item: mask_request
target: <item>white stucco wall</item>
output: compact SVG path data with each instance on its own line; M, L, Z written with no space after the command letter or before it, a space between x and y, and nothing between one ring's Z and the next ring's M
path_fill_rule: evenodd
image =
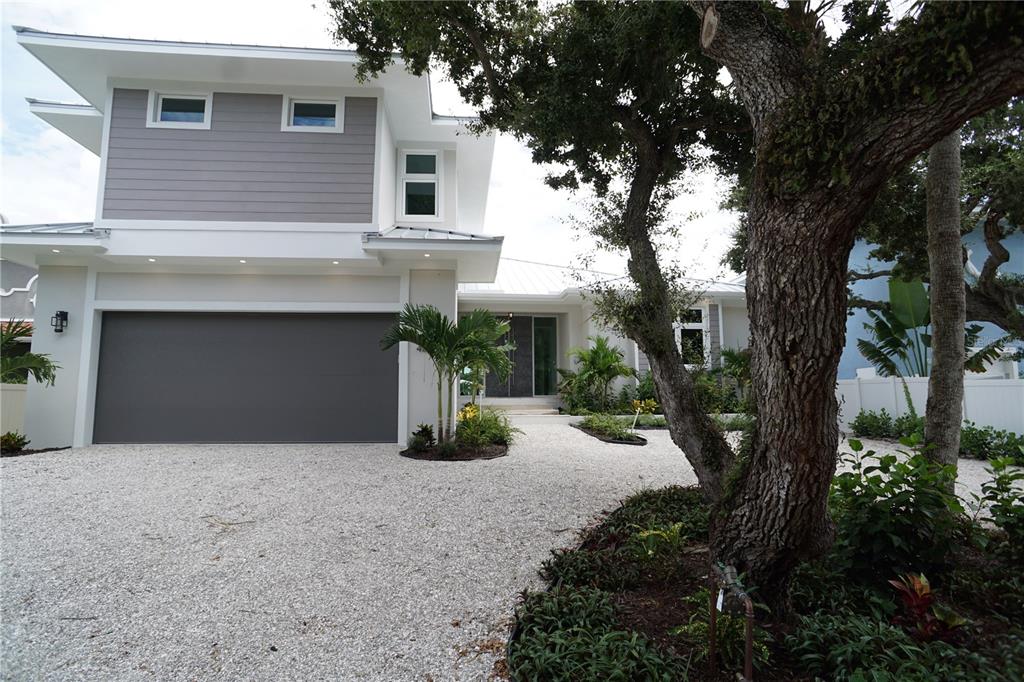
M722 320L723 348L736 349L743 349L749 347L750 326L745 305L741 304L722 305Z
M385 110L387 105L382 106L379 120L380 130L380 158L378 180L378 220L379 228L383 230L395 226L397 181L397 152L389 121Z
M26 397L25 433L31 440L31 448L41 448L69 446L73 443L75 416L85 323L85 308L88 272L86 267L54 266L40 266L37 293L37 326L32 337L32 351L49 355L61 368L57 371L55 384L51 388L30 380ZM68 325L64 332L56 333L49 325L49 318L58 310L68 311Z
M375 302L398 303L400 277L394 276L331 275L250 275L155 273L97 273L97 299L116 301L189 301L350 302L366 303Z
M414 347L409 347L407 351L408 381L408 431L413 430L420 422L435 425L437 421L437 377L432 364L426 354ZM409 302L414 305L432 305L451 319L456 318L456 280L454 271L437 271L415 270L410 272L409 283ZM444 408L447 412L447 391L445 391Z

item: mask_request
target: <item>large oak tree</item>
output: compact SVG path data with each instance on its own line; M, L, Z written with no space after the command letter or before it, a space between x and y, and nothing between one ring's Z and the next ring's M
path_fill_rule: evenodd
M536 161L562 164L566 171L550 179L555 187L588 183L601 193L618 177L625 186L620 218L604 222L601 239L627 250L635 294L621 311L619 323L648 355L674 440L686 455L717 512L712 541L714 557L744 571L767 603L784 610L790 573L798 562L826 548L832 535L825 505L838 443L835 379L845 329L847 260L858 224L889 176L969 118L999 104L1024 88L1024 8L1011 4L935 4L891 27L878 5L854 4L846 10L848 30L837 41L829 41L806 2L781 8L765 3L580 3L537 6L517 3L390 3L333 0L339 38L357 45L365 75L390 67L396 49L414 74L439 62L467 100L481 110L481 125L511 132L529 143ZM709 159L729 171L742 170L746 140L756 152L750 179L747 300L752 332L753 382L759 419L747 456L739 460L694 400L693 386L673 339L673 285L661 269L652 240L652 198L678 178L683 168ZM718 64L728 69L733 85L727 90L717 83ZM738 96L746 115L739 118L731 92Z

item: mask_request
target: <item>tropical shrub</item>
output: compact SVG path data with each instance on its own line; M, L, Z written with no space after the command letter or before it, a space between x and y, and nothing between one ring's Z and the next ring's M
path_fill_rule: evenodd
M561 377L559 392L567 406L572 410L571 405L588 408L588 399L596 399L597 405L602 411L609 409L610 388L613 381L617 378L635 376L635 370L624 363L622 350L613 346L607 336L594 336L589 338L593 345L587 348L575 348L569 351L569 355L574 359L577 365L576 371L559 370Z
M895 438L895 426L891 416L884 408L879 411L861 410L849 424L854 436L870 438Z
M17 432L7 432L0 436L0 451L13 454L20 452L30 443L29 439L23 435Z
M1024 641L1013 635L997 637L982 651L974 651L954 646L942 641L928 643L916 641L900 627L843 609L818 611L808 616L799 616L796 628L786 637L785 646L806 671L819 679L864 682L930 682L934 680L993 681L1019 680L1024 664Z
M36 382L51 386L55 383L56 370L60 369L60 365L51 360L49 355L22 351L19 347L22 338L31 337L33 329L31 324L23 320L11 319L0 327L0 383L25 384L30 375Z
M941 572L950 560L953 549L964 541L965 516L958 498L949 491L955 478L955 467L939 467L917 452L903 461L895 455L877 455L870 450L861 456L862 444L852 439L849 446L858 454L842 458L852 469L835 476L830 493L829 504L836 526L836 540L831 554L841 570L853 579L876 582L895 574L911 571Z
M500 342L509 332L509 322L500 320L487 310L477 309L460 317L457 322L453 322L433 306L407 304L399 315L398 321L385 335L381 341L381 349L388 349L402 342L413 343L430 357L437 375L437 436L442 442L451 439L447 424L451 424L455 399L453 387L465 368L487 368L503 380L511 370L509 351L513 346ZM443 408L444 388L448 386L446 422Z
M459 413L464 415L458 422L456 430L456 441L461 445L469 447L482 447L488 445L510 445L513 441L516 433L522 432L518 429L512 426L507 416L498 410L490 409L478 410L475 405L469 404Z
M755 419L752 415L743 413L725 416L715 414L712 415L712 419L716 422L723 431L745 431L753 426Z
M998 548L1000 552L1016 560L1024 560L1024 472L1011 467L1014 461L1009 458L997 458L991 461L991 467L988 471L993 478L982 484L980 501L985 504L992 522L1001 532Z
M1009 458L1018 465L1024 466L1024 436L1007 431L996 429L990 426L979 427L970 421L965 421L961 431L960 455L968 458L993 460L999 458Z
M697 403L708 413L735 413L741 411L741 403L734 387L721 380L716 372L700 369L691 371Z
M927 642L936 640L951 641L960 633L967 621L948 608L936 603L936 596L924 574L914 574L910 573L895 580L888 581L897 591L903 607L903 613L895 617L893 622L904 626L917 641Z

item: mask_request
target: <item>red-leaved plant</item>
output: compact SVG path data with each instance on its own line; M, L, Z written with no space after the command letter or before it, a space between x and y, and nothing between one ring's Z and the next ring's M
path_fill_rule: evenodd
M957 638L961 629L967 621L949 608L935 603L935 595L925 575L906 574L899 579L888 581L898 592L904 608L904 614L894 617L893 622L906 628L913 637L924 642L939 640L949 642Z

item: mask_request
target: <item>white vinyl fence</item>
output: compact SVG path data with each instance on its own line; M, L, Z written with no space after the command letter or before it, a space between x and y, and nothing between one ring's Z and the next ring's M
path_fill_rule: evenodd
M24 433L24 417L26 392L27 386L23 384L12 384L2 383L0 387L0 433L5 433L13 431Z
M1024 379L966 378L964 384L964 418L980 426L990 426L1020 434L1024 433ZM873 377L838 381L837 394L840 406L840 428L847 430L850 421L862 410L878 411L884 409L894 417L908 413L902 381L894 377ZM923 415L926 407L928 378L916 377L905 379L917 413Z

